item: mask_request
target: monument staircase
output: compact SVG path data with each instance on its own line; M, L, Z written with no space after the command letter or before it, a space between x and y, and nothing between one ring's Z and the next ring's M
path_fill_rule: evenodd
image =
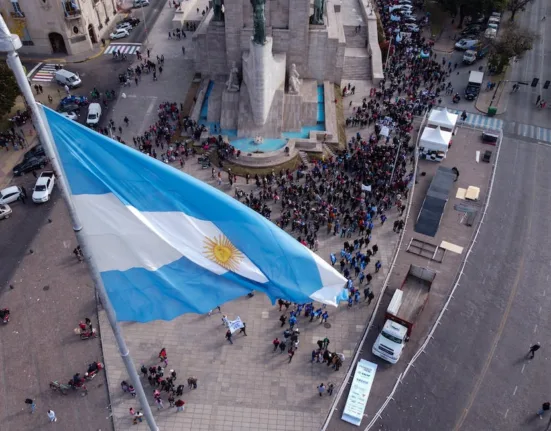
M308 156L306 152L302 151L299 151L299 156L301 160L308 168L309 169L311 168L311 164Z
M371 67L371 63L366 46L367 34L367 26L362 24L358 33L355 26L344 26L344 32L346 41L344 65L342 79L345 80L371 80L372 76Z

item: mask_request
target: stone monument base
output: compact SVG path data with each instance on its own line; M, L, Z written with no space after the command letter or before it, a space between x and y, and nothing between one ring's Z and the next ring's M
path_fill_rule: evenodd
M250 40L249 52L243 53L243 84L245 84L247 89L254 122L255 126L263 126L266 122L274 101L274 97L276 93L285 83L286 62L286 54L272 54L273 39L267 36L265 45L254 44L252 37ZM244 93L242 84L241 93Z
M240 93L238 117L238 137L248 137L252 138L256 136L261 136L265 138L280 138L283 131L284 99L284 82L274 92L273 98L266 117L265 123L257 126L254 116L255 112L250 100L250 92L247 87L244 81L241 85Z

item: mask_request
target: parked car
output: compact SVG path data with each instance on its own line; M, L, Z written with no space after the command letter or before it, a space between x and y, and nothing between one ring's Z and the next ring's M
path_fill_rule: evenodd
M37 181L33 190L32 199L34 203L42 203L46 202L50 199L55 183L55 176L53 171L43 171L37 179Z
M64 97L60 102L61 105L68 105L75 104L79 106L86 106L89 104L88 97L84 96L71 95L71 96Z
M132 24L131 24L127 22L117 23L116 27L117 31L119 29L124 29L130 32L133 28Z
M131 17L129 16L120 21L122 23L129 23L134 27L136 27L141 21L140 19Z
M475 25L470 25L466 27L462 31L460 34L462 38L468 38L469 35L478 34L482 31L482 26L478 24L473 24Z
M479 42L478 40L474 39L461 39L455 44L455 48L461 50L465 50L470 49L476 46Z
M74 103L68 103L70 104L61 105L61 103L58 107L57 111L60 112L78 112L80 111L80 107L78 104Z
M71 120L75 121L78 119L78 115L74 112L62 112L61 115L66 118Z
M134 3L133 7L136 8L140 8L145 7L150 5L150 4L149 0L135 0Z
M28 160L29 158L45 156L45 152L44 147L40 144L39 144L34 147L28 150L24 155L23 160Z
M0 219L8 219L12 213L12 210L10 206L9 205L1 204L0 205Z
M43 169L47 164L48 160L46 156L37 156L35 157L31 157L17 165L13 169L13 173L16 177L26 173L39 169Z
M113 40L120 39L129 36L129 34L128 30L122 29L117 29L112 33L110 35L110 39Z
M22 189L20 187L16 186L10 186L0 191L0 204L5 205L16 201L19 200L22 193Z

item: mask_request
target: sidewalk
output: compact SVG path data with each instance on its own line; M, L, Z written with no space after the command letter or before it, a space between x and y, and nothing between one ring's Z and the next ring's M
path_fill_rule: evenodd
M163 346L168 350L169 367L178 373L177 384L185 384L188 376L198 377L198 390L185 390L183 398L186 403L185 411L180 413L167 407L154 412L159 428L168 431L184 430L203 431L279 431L284 429L319 431L332 400L329 396L319 397L316 388L321 382L339 387L373 308L364 303L352 307L328 308L330 316L326 325L299 319L301 333L299 350L290 364L286 354L273 353L271 342L276 336L281 338L283 330L278 321L281 314L264 295L258 294L251 298L240 298L222 306L222 312L232 319L238 316L247 324L247 337L236 334L233 346L224 341L224 331L219 315L186 315L169 322L156 321L147 324L125 323L123 327L126 341L138 368L158 363L157 354ZM167 8L161 14L150 36L151 59L161 54L165 56L164 70L155 83L150 75L144 75L138 86L125 87L111 112L117 127L123 124L122 119L128 114L131 126L122 128L122 139L132 146L132 139L156 121L158 104L166 101L183 102L194 73L180 51L183 43L189 56L191 37L179 41L166 38L173 10ZM139 408L137 401L120 392L120 382L128 378L103 312L100 312L102 339L115 426L117 430L147 430L145 422L133 427L128 411L130 407ZM383 228L378 221L371 244L378 244L382 270L376 274L370 264L374 276L372 284L375 295L379 294L398 236L391 230L397 215L393 210ZM327 337L331 340L331 350L344 353L346 365L337 372L323 364L310 364L310 355L318 340ZM327 261L331 252L339 252L345 239L327 234L324 229L319 238L319 255ZM185 172L214 186L210 169L201 169L195 158L189 158L184 168ZM246 185L240 177L236 186L248 193L256 186ZM153 406L152 389L146 380L143 386ZM221 189L233 197L234 189L225 184ZM279 206L273 210L272 219L277 219L280 210ZM356 105L362 101L358 87ZM359 131L367 136L367 130Z
M27 144L26 148L20 148L16 151L11 145L8 150L4 149L0 149L0 188L3 188L10 184L13 178L12 170L23 158L24 153L38 143L37 135L31 122L28 122L21 127L15 127L17 133L23 132ZM39 95L35 95L35 99L39 102L53 108L57 107L61 96L58 92L50 92L48 87L44 85L45 92ZM16 103L12 111L12 116L19 109L24 109L24 103L21 95L16 99ZM49 103L47 98L49 93L52 97L53 101Z
M110 45L110 41L106 40L106 45L104 46L100 43L96 44L93 49L79 54L62 56L63 57L48 57L44 55L21 54L21 62L32 62L55 63L62 63L66 64L77 63L82 63L89 60L96 58L103 54L104 50Z
M511 91L511 82L502 82L499 88L488 91L486 89L487 80L482 85L481 91L476 101L475 105L476 109L482 113L487 114L490 104L497 109L496 116L506 112ZM495 79L490 79L489 81L495 82Z

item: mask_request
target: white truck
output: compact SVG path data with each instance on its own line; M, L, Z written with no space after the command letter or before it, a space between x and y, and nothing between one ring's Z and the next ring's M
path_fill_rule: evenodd
M415 322L427 302L432 283L436 275L435 271L414 265L411 265L405 279L400 288L395 290L385 315L386 321L372 348L372 353L392 364L397 363L400 358L406 342L410 336Z
M33 190L32 198L33 202L38 203L43 203L49 200L55 184L55 175L53 171L43 171L37 179L37 181Z

